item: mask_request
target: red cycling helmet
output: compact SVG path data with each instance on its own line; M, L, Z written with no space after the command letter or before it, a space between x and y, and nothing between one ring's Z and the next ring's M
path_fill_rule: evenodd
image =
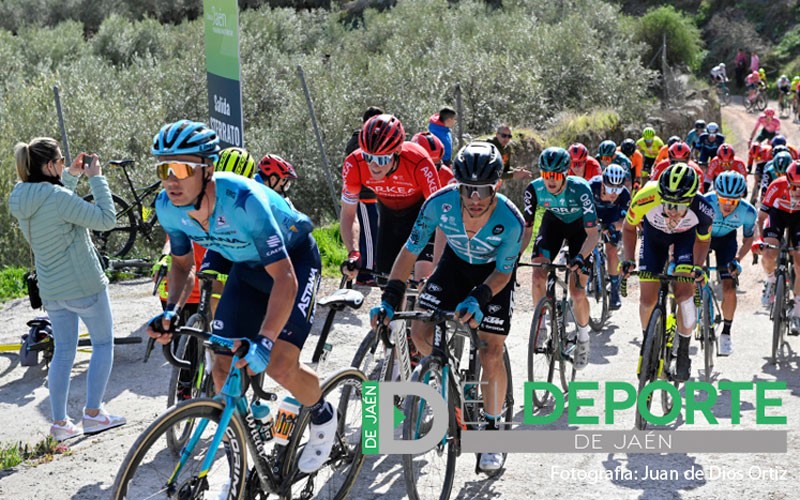
M768 107L764 110L764 115L771 118L774 117L775 113L775 110L773 109L774 108Z
M800 185L800 161L794 161L787 169L785 175L789 184L794 185Z
M405 132L402 124L399 119L390 114L381 114L370 118L363 126L358 138L359 148L364 152L374 155L387 155L399 153L405 140Z
M721 162L730 162L734 160L735 153L733 148L729 143L724 143L718 148L717 152L717 156Z
M272 175L276 175L280 179L299 179L294 168L291 164L277 155L267 154L260 160L258 167L265 180Z
M691 150L685 142L681 141L677 141L671 145L668 149L668 156L670 160L675 161L686 161L690 158L691 154Z
M440 139L430 132L419 132L412 137L411 141L423 147L428 153L435 164L441 163L444 155L444 146Z
M761 144L758 142L752 142L749 152L751 156L756 156L760 154L761 150Z
M568 151L570 158L573 163L578 162L586 162L589 152L585 145L579 143L575 143L568 147Z

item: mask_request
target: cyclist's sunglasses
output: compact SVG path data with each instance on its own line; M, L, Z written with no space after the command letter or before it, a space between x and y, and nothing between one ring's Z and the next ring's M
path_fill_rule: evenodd
M624 188L623 186L611 186L607 184L603 184L605 189L607 193L612 194L620 194L623 192Z
M492 184L482 185L475 185L459 184L459 191L461 195L469 199L471 199L476 192L480 200L481 199L485 199L494 195L496 191L496 185Z
M541 177L545 180L550 180L559 181L563 179L564 177L564 173L562 172L558 172L542 171L541 173Z
M666 211L681 213L687 213L689 206L688 204L668 203L663 203L663 206Z
M602 162L606 162L610 163L613 159L613 157L611 156L602 156L601 159Z
M171 174L180 180L186 179L192 176L196 169L208 167L210 165L191 162L164 161L156 164L157 175L160 180L167 180Z
M368 163L376 163L379 167L383 167L390 163L392 159L393 155L392 154L386 155L373 155L362 151L362 156L364 160Z
M720 196L717 197L720 206L724 206L735 207L739 204L740 200L739 198L728 198Z

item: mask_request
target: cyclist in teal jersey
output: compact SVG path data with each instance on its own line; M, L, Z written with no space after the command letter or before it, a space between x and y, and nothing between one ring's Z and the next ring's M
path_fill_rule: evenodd
M502 155L492 143L474 141L456 154L453 168L456 184L446 186L429 197L422 207L407 241L395 262L380 305L370 310L373 327L379 313L384 312L387 322L400 306L405 292L405 282L413 269L416 259L437 229L445 234L447 244L441 258L418 300L419 308L453 310L460 314L460 320L479 330L479 336L487 345L479 351L485 385L482 393L488 430L494 430L500 427L507 382L503 361L504 343L509 331L513 306L514 272L521 249L524 222L517 208L502 194L497 193L503 171ZM423 355L430 355L434 326L428 323L416 322L412 325L412 338ZM496 471L502 466L502 454L482 452L479 465L483 471Z
M724 323L722 333L719 339L719 356L729 356L732 352L732 344L730 334L731 327L737 304L736 291L733 280L742 270L740 263L750 250L754 237L757 210L743 198L746 193L746 181L741 173L734 171L725 171L716 177L714 183L715 191L705 195L706 200L714 209L714 216L712 226L710 250L716 252L717 269L722 280L723 291L722 310ZM736 232L739 227L743 228L743 245L737 249Z
M542 177L531 182L526 189L524 197L524 216L526 224L522 248L526 248L531 239L536 209L541 205L545 210L532 252L533 262L551 262L566 240L568 244L569 264L573 271L579 270L584 271L588 264L588 260L599 239L599 232L594 198L588 182L583 179L566 175L570 162L569 154L562 148L551 147L542 152L538 160ZM589 305L585 290L587 277L585 273L577 273L578 279L570 280L570 295L572 299L575 318L578 328L577 342L574 357L575 369L585 369L589 359ZM547 271L543 268L534 268L532 287L533 305L537 304L544 297Z

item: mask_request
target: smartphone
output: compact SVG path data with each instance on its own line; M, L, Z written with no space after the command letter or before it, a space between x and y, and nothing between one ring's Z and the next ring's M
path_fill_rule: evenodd
M85 154L83 158L82 167L84 169L88 168L91 164L92 160L92 158L89 154Z

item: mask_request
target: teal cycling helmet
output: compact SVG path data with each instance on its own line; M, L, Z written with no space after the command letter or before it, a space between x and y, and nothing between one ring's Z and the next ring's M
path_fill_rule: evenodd
M218 159L218 155L221 149L216 132L203 123L186 120L181 120L163 126L154 137L150 153L154 156L194 155L210 159L215 163Z
M714 181L714 188L718 196L731 199L734 198L741 198L746 193L746 182L744 177L741 173L734 171L725 171L718 175Z
M566 173L570 167L571 161L569 153L565 149L558 147L549 147L542 152L539 157L539 167L541 171L548 172L555 172Z
M615 142L610 140L603 140L598 147L598 155L601 157L605 156L608 157L614 157L616 153L616 147L617 147Z
M793 160L790 153L787 151L782 151L775 156L772 161L773 166L780 174L784 174L788 168L792 163Z

